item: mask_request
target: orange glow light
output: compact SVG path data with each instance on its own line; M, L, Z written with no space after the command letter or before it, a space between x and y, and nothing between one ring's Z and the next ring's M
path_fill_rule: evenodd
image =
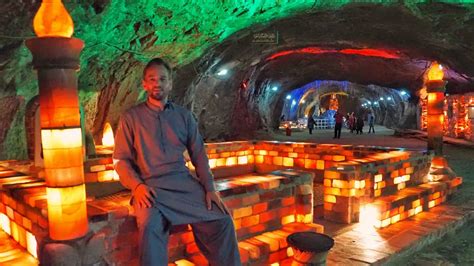
M27 247L28 252L33 256L33 257L38 258L37 253L37 242L35 236L31 233L27 231L26 233Z
M110 124L108 123L106 123L104 127L103 135L102 140L102 145L106 146L107 147L113 147L114 145L114 136L112 128Z
M444 76L443 68L442 65L438 64L437 62L433 62L429 68L427 76L429 81L438 81L443 80Z
M73 33L74 29L74 25L71 17L68 12L65 8L61 0L43 0L41 5L34 18L33 27L35 32L38 37L71 37Z
M53 188L47 187L46 189L48 197L48 215L50 235L52 239L59 240L74 239L83 236L88 230L88 223L86 211L86 196L84 183L80 185L71 187Z

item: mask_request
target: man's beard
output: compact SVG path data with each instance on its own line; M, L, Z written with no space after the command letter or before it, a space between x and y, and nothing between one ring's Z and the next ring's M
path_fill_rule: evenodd
M154 93L152 92L148 94L150 98L154 99L155 100L161 101L165 99L166 98L166 94L161 91L162 92Z

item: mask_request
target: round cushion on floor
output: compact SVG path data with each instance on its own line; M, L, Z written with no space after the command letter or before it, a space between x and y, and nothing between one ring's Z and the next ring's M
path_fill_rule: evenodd
M290 234L287 238L288 245L294 248L304 252L322 252L330 250L334 245L334 239L324 234L317 233L308 231L309 232L299 232Z

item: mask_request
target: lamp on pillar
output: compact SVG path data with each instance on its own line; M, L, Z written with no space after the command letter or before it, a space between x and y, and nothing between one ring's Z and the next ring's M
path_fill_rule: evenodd
M425 85L426 85L428 95L427 112L428 150L434 150L435 156L442 156L443 134L444 110L444 97L446 81L443 81L444 76L443 67L436 62L433 62L430 67L427 73Z
M71 18L61 0L44 0L34 18L34 30L38 37L26 41L27 46L33 54L33 64L38 74L41 134L47 190L47 198L49 229L49 237L54 240L69 240L82 237L88 233L88 224L86 208L86 196L84 182L82 137L76 72L79 68L79 57L84 45L82 41L75 38L71 38L74 26Z

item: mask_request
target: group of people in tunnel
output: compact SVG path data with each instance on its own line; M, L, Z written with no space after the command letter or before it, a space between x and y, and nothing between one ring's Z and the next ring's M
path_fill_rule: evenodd
M349 129L352 134L356 131L356 134L363 134L364 120L362 114L356 115L353 111L352 113L348 113L344 116L341 112L337 111L336 112L333 117L335 120L334 135L333 139L339 139L341 135L343 124ZM370 112L367 117L367 120L369 125L369 129L368 133L375 133L374 127L375 119L374 113ZM311 135L314 128L315 122L314 117L310 116L307 122L307 127L309 131Z

